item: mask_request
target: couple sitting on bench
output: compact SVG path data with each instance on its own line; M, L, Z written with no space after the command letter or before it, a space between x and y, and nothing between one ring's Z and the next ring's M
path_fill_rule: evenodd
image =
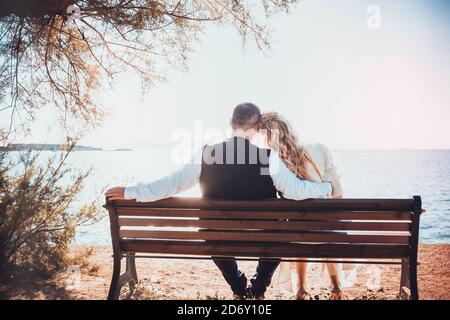
M232 138L220 144L206 146L187 164L167 177L150 183L127 187L118 187L108 190L107 197L118 199L134 199L140 202L151 202L171 197L190 188L199 183L204 198L238 200L253 200L277 197L277 191L284 199L301 200L312 198L342 198L342 190L339 177L330 152L326 147L320 144L310 145L301 145L287 122L275 112L261 113L258 107L250 102L236 106L231 121L233 133ZM260 259L256 272L248 283L246 276L239 270L235 258L213 258L237 299L248 298L262 299L280 262L273 259ZM298 299L305 299L307 295L305 279L307 267L306 262L284 262L281 270L286 273L283 278L290 277L292 268L297 272L296 290ZM341 264L327 263L326 265L332 285L332 299L341 299ZM252 142L259 131L266 137L267 149L257 147Z

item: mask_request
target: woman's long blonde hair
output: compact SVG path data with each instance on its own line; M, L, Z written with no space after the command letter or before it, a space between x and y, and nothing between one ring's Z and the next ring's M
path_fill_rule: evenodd
M275 112L262 113L258 128L266 137L268 146L272 149L278 151L280 157L285 164L291 171L295 173L298 178L306 180L312 180L308 172L308 164L313 162L311 158L304 148L299 142L288 121Z

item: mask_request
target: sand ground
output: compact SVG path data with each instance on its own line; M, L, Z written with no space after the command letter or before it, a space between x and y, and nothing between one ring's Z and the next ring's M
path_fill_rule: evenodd
M139 284L130 297L127 289L123 289L121 298L132 299L231 299L232 295L226 283L212 261L180 260L169 260L139 259L137 265ZM39 281L34 278L24 276L17 280L13 278L10 285L0 286L0 299L105 299L109 288L112 267L111 248L104 246L95 246L93 255L89 259L92 266L97 266L97 270L93 273L82 272L78 278L76 268L75 275L70 276L70 272L59 273L55 280ZM419 270L420 299L450 299L450 245L420 245L419 254L420 263ZM357 282L351 287L345 289L345 299L397 299L400 277L400 267L389 265L379 266L359 265L357 271ZM326 274L322 274L320 265L313 265L308 276L310 287L311 299L329 299L329 290ZM292 295L282 290L276 283L276 276L266 295L266 299L292 299ZM381 288L373 290L368 290L368 281L377 271L378 267L381 275ZM249 278L255 270L256 262L240 262L241 268ZM79 247L73 247L74 252L84 249Z

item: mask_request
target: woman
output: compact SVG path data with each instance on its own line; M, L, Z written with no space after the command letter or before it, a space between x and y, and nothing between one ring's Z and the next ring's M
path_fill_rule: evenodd
M277 113L273 112L269 112L262 115L259 127L260 132L264 135L269 148L278 152L280 157L287 167L301 179L315 182L330 181L333 187L333 198L342 198L342 188L339 176L331 153L324 145L320 144L306 145L304 146L299 143L288 122ZM291 270L295 270L297 277L297 282L296 291L298 300L304 300L308 295L306 287L306 275L308 264L301 262L294 263L282 263L280 270L280 277L286 285L291 286ZM332 263L326 263L325 266L328 272L332 285L332 292L331 299L336 300L342 299L342 285L344 281L343 275L342 264Z

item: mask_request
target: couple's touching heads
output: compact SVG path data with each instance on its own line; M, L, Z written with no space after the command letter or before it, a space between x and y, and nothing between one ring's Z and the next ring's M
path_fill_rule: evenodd
M171 197L199 184L203 198L238 200L254 200L281 197L293 200L303 200L311 198L338 198L342 196L342 189L339 176L330 151L322 144L303 145L298 140L289 122L276 112L261 113L260 109L253 103L244 103L235 107L230 122L232 137L218 144L206 145L196 153L191 161L172 173L155 181L140 183L126 187L116 187L107 191L106 197L131 199L141 202L155 201ZM297 299L304 299L307 294L306 277L307 263L281 263L280 259L260 259L255 274L249 279L239 269L235 257L220 258L212 257L236 298L263 298L276 270L280 265L280 284L297 294ZM343 273L341 264L331 264L326 265L332 285L332 297L340 299ZM259 147L252 143L258 135L262 135L266 147ZM290 279L293 272L297 274L295 283Z

